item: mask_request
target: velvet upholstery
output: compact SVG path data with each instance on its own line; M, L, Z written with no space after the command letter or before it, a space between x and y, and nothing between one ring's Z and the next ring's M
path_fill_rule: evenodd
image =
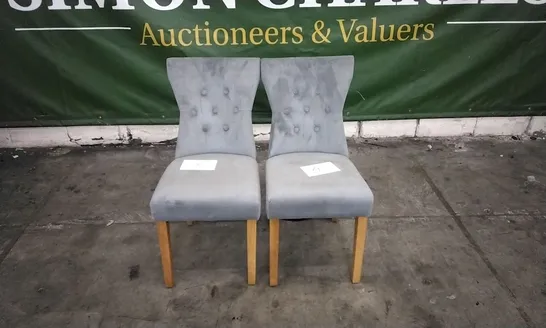
M167 63L167 72L180 112L179 131L175 155L176 159L167 167L155 190L150 203L151 212L154 219L162 221L193 220L241 220L258 219L260 215L260 187L251 117L252 108L259 80L259 58L168 58ZM181 165L186 160L217 160L216 169L209 171L181 170Z
M336 57L310 57L267 59L262 59L261 64L262 79L272 110L272 122L269 157L266 163L266 209L268 218L287 219L370 216L373 205L373 193L348 157L348 150L343 125L343 108L353 75L354 61L353 56L338 56ZM341 171L310 177L300 167L325 162L332 162Z
M255 157L256 152L253 136L251 112L259 80L259 58L168 58L167 63L167 72L180 112L179 131L176 152L176 157L206 153L224 153L245 155Z
M353 164L346 156L337 154L300 152L281 155L270 158L266 163L266 190L267 196L266 211L271 218L293 219L304 218L321 218L367 216L371 214L373 202L373 195L369 187ZM323 162L331 162L341 170L339 172L309 177L299 167Z
M248 156L229 154L203 154L187 156L175 159L167 168L159 182L151 200L151 207L152 215L156 220L169 221L185 220L196 221L210 221L258 219L260 215L260 207L261 201L258 168L256 160ZM188 159L193 160L217 160L216 170L211 171L188 171L180 170L183 161Z
M348 150L344 132L342 111L353 75L354 60L352 56L341 56L339 57L330 57L262 59L261 66L262 78L272 110L272 125L269 155L271 157L281 154L296 152L321 152L348 155Z

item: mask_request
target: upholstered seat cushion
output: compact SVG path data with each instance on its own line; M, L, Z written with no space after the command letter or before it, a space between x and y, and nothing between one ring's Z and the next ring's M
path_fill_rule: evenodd
M373 202L373 195L369 187L349 158L341 154L318 153L307 153L301 152L279 155L269 158L266 163L266 188L267 192L266 207L268 218L289 219L367 216L371 214ZM303 166L317 164L331 161L340 171L332 173L310 177L300 168Z
M167 168L160 180L155 190L150 203L151 213L155 220L168 221L193 220L207 221L259 219L260 213L260 188L257 161L250 156L230 154L204 154L180 157L174 160ZM216 169L209 171L193 171L180 169L184 160L217 160Z

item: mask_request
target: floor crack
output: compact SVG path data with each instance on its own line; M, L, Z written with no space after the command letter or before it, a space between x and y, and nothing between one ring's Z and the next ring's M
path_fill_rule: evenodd
M480 257L490 271L501 287L501 288L505 290L514 303L518 312L528 327L533 328L535 326L529 316L522 307L518 304L516 295L504 281L500 276L498 272L471 234L462 221L461 216L457 214L448 202L440 190L433 181L423 166L419 166L425 179L450 215L455 222L474 250Z

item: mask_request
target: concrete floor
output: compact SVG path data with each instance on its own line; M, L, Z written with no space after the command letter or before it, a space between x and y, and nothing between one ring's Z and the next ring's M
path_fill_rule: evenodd
M245 226L243 222L180 224L172 225L176 288L163 288L155 228L150 219L148 205L155 184L173 156L174 146L97 147L76 149L0 150L0 327L253 327L546 327L546 142L539 140L490 139L370 140L351 143L350 156L375 192L376 204L369 228L362 283L353 285L349 281L353 226L350 220L281 222L280 286L268 288L267 248L268 244L267 219L259 222L258 281L256 286L248 287L245 281ZM258 145L262 171L267 152L266 145Z

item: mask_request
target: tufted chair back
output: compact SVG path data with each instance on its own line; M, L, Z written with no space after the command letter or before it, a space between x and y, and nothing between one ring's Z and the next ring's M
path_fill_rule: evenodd
M269 157L287 153L302 152L317 152L341 154L347 156L348 151L343 124L343 107L353 75L354 61L353 56L336 56L332 57L309 57L266 59L261 59L261 72L262 78L272 110L272 121Z
M176 157L210 153L220 153L244 155L255 157L256 153L253 135L251 112L259 80L259 58L167 58L167 74L180 111L180 118L178 138L176 150Z

